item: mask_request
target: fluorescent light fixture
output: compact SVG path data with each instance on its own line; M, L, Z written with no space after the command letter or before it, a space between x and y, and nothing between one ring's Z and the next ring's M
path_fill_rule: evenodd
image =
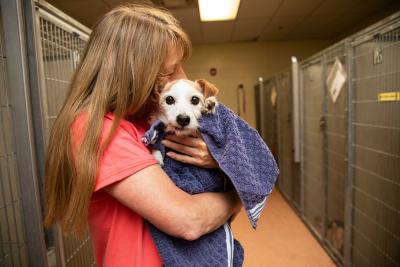
M232 20L236 18L239 6L240 0L198 0L200 13L201 21L213 21L228 20Z

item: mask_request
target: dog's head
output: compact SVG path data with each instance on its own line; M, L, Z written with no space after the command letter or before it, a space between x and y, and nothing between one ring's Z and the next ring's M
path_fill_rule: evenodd
M214 96L215 97L218 92L218 90L215 86L204 80L197 80L194 82L189 80L181 79L166 84L163 88L160 88L160 95L159 102L160 106L159 119L163 121L167 126L167 131L174 132L177 134L185 135L191 133L199 127L198 120L206 110L215 108L216 103L211 105L207 99Z

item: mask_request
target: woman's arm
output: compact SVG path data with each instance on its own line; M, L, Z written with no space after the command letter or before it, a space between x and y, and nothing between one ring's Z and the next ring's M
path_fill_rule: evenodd
M150 222L162 231L170 235L188 240L194 240L205 234L210 232L216 229L223 224L235 213L240 209L240 202L236 192L220 193L204 193L193 195L188 194L177 187L158 165L152 165L121 181L111 185L105 188L106 191L123 204Z

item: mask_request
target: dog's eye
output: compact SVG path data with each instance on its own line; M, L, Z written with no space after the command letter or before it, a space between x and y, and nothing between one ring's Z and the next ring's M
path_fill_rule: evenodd
M166 97L166 103L169 105L171 105L175 103L175 99L171 96L167 96L169 97Z
M200 99L198 97L194 96L193 96L191 100L191 102L193 105L197 105L199 103Z

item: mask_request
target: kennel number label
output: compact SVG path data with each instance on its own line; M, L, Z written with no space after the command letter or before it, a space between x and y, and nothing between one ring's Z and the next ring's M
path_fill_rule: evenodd
M379 93L378 96L378 101L381 102L398 101L400 101L400 91L396 92L391 92Z

